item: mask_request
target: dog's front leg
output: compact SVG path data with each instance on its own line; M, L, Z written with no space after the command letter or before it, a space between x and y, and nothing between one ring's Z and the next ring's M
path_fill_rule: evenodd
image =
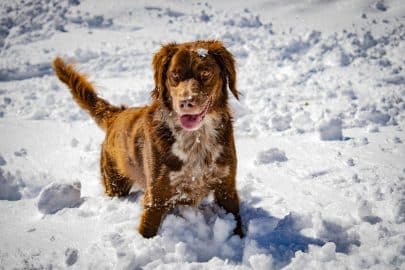
M139 230L140 234L147 238L154 237L157 233L163 218L166 214L166 213L172 208L168 206L167 201L168 196L167 191L158 188L165 185L160 184L159 185L157 181L155 186L145 191L143 205L144 208L139 226Z
M240 213L239 206L239 200L235 186L233 181L228 181L231 179L223 179L221 183L216 186L214 190L214 194L216 203L221 207L222 207L228 212L233 214L237 223L233 233L240 235L241 239L244 235Z
M168 209L166 207L156 206L149 206L145 205L143 211L142 216L139 227L139 232L143 237L148 238L154 237L156 235L161 223L163 216L167 213Z

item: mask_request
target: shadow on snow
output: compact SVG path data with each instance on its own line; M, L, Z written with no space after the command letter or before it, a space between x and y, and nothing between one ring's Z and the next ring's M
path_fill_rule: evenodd
M310 245L322 246L327 242L334 242L336 246L336 252L349 253L351 245L360 245L356 235L349 235L344 228L337 224L326 221L322 221L322 228L319 234L319 238L313 238L302 235L300 231L311 226L304 218L295 213L291 213L280 219L272 216L265 210L261 208L256 208L242 202L241 207L241 212L244 224L247 230L245 242L254 240L262 252L267 252L267 254L271 254L276 268L280 268L289 263L297 251L307 252Z

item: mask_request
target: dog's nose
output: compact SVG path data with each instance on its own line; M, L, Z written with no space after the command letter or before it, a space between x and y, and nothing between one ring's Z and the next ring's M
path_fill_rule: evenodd
M185 98L185 99L180 100L180 108L184 109L187 108L193 108L196 104L194 100L193 102L193 100L189 98Z

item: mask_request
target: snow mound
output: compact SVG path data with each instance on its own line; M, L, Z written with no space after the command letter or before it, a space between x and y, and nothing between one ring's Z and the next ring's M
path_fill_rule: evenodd
M343 139L342 130L342 123L340 119L335 118L333 119L327 120L321 123L319 127L320 139L323 140L341 140Z
M259 153L257 157L256 164L258 165L263 164L267 164L277 162L284 162L288 160L288 159L286 156L285 152L277 148L271 148L267 150Z
M181 211L181 215L169 215L164 221L160 232L162 236L172 241L172 244L175 248L174 252L188 261L206 261L215 256L222 258L228 258L235 259L240 256L239 251L237 247L241 245L241 239L233 233L236 223L232 214L226 214L222 209L207 207L203 209L203 213L190 207L184 207ZM213 212L220 212L218 215Z
M64 208L72 208L80 205L81 201L81 186L80 181L72 184L52 183L45 187L41 192L38 199L37 206L39 211L45 214L53 214L60 210Z

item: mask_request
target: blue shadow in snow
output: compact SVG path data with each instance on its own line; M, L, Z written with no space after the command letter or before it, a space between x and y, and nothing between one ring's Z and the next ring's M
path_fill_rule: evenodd
M337 252L348 253L351 245L361 245L356 236L350 236L340 225L324 221L321 236L322 239L313 238L302 235L300 231L306 227L302 217L296 214L290 214L281 219L275 218L262 208L256 208L242 202L241 207L241 213L244 225L247 230L246 241L254 240L259 248L268 254L272 255L275 267L279 269L288 264L295 255L297 251L307 252L310 245L322 246L327 242L335 242Z

